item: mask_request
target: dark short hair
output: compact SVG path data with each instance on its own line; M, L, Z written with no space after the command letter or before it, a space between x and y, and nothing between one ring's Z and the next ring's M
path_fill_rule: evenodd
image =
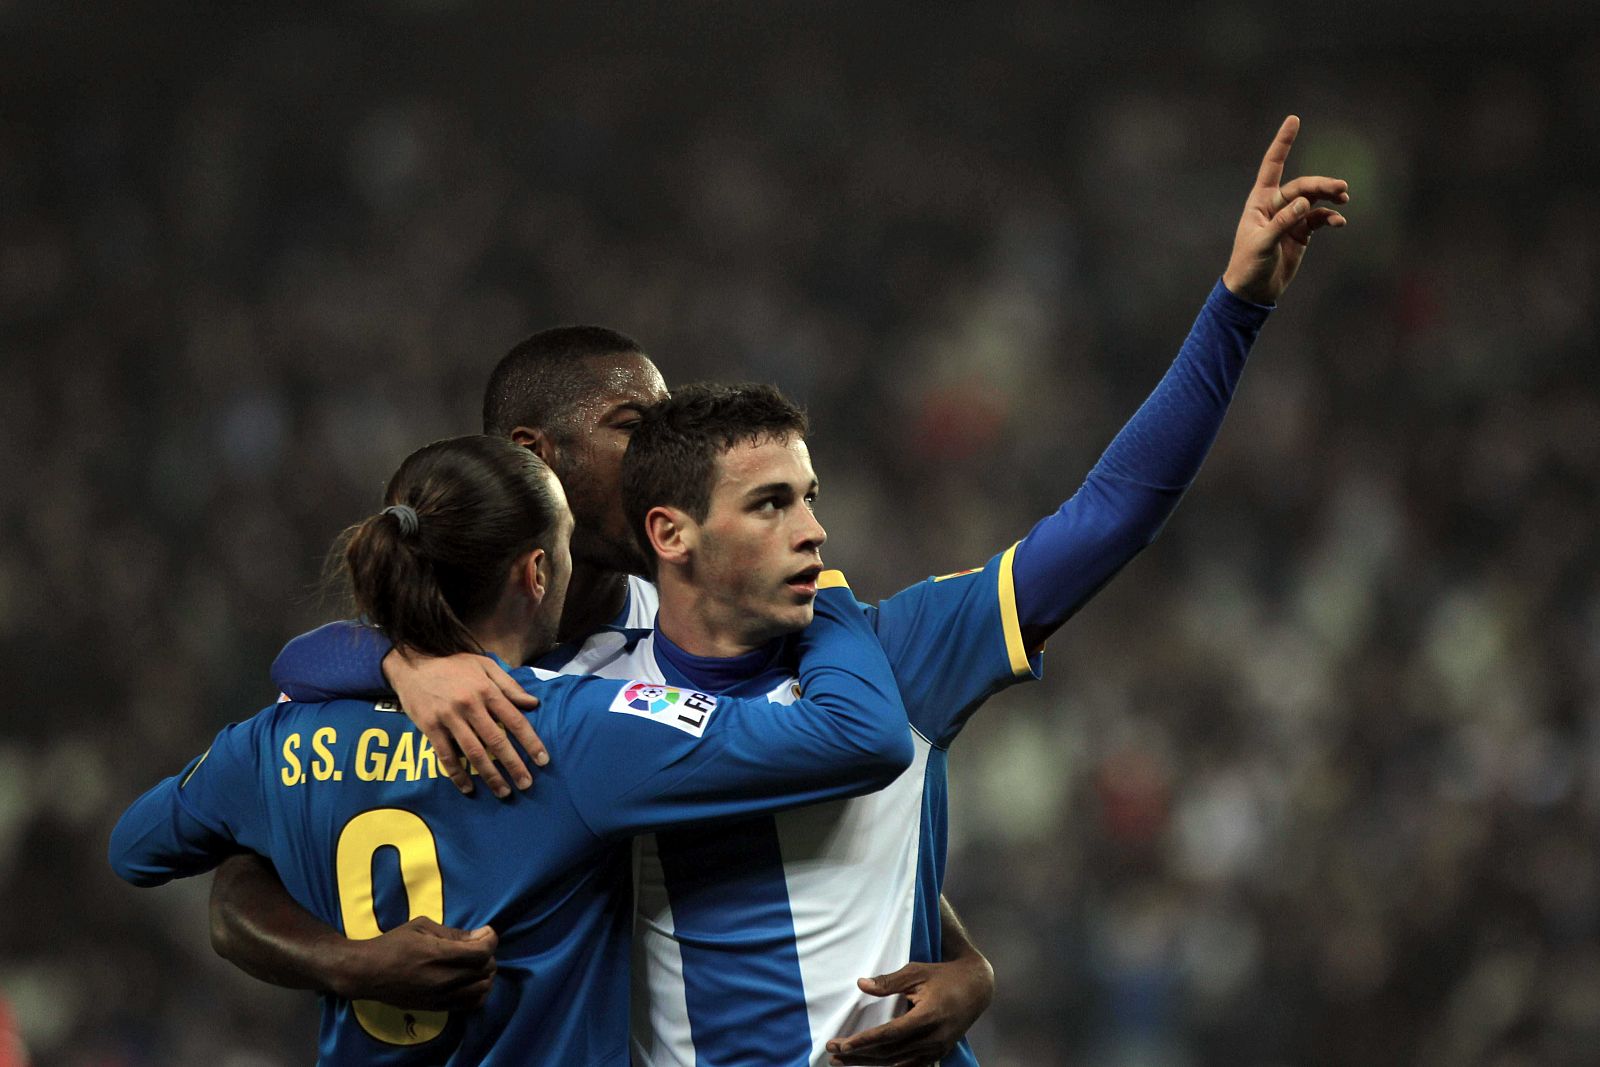
M805 413L773 386L758 384L723 385L702 382L684 388L645 411L630 440L623 464L622 489L627 517L653 574L656 559L645 528L645 515L657 505L681 508L697 521L704 521L709 512L718 459L737 444L804 436L809 427Z
M482 651L469 630L492 610L503 592L510 563L522 553L540 547L550 551L560 509L549 468L531 451L500 437L472 435L435 442L409 455L392 477L385 492L385 505L406 505L414 515L387 508L345 531L335 546L355 608L399 648L432 656Z
M540 331L518 344L500 360L489 377L483 404L483 433L507 438L518 425L560 434L583 399L594 393L598 385L597 373L586 365L593 358L620 355L645 355L637 342L619 332L598 326L574 325Z

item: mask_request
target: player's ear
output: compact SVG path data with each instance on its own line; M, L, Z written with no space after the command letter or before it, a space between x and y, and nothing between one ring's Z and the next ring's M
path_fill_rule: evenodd
M647 512L644 522L645 529L653 550L661 563L680 565L687 562L698 543L698 526L686 512L670 506L657 506Z
M555 446L549 434L545 431L519 425L512 430L509 436L513 443L530 450L548 465L552 464L555 454Z
M549 555L543 548L536 548L518 559L513 565L514 579L519 589L534 603L540 603L550 588L551 572L551 560Z

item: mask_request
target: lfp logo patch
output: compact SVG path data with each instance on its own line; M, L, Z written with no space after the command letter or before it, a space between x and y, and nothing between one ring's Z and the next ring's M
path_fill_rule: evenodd
M717 699L707 694L657 683L635 681L628 684L614 698L609 710L643 717L672 726L698 738L702 736L707 722L717 703Z

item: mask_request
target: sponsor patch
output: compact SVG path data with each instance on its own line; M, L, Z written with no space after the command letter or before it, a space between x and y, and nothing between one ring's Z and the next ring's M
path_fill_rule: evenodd
M673 727L698 738L702 736L707 722L717 704L717 697L691 690L649 682L630 682L619 692L610 705L610 711L641 716Z

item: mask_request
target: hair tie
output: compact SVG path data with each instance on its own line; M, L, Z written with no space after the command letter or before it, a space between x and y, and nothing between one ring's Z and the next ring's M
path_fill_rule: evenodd
M396 504L384 508L382 514L395 516L398 522L403 537L410 537L416 534L420 527L420 518L415 509L406 504Z

